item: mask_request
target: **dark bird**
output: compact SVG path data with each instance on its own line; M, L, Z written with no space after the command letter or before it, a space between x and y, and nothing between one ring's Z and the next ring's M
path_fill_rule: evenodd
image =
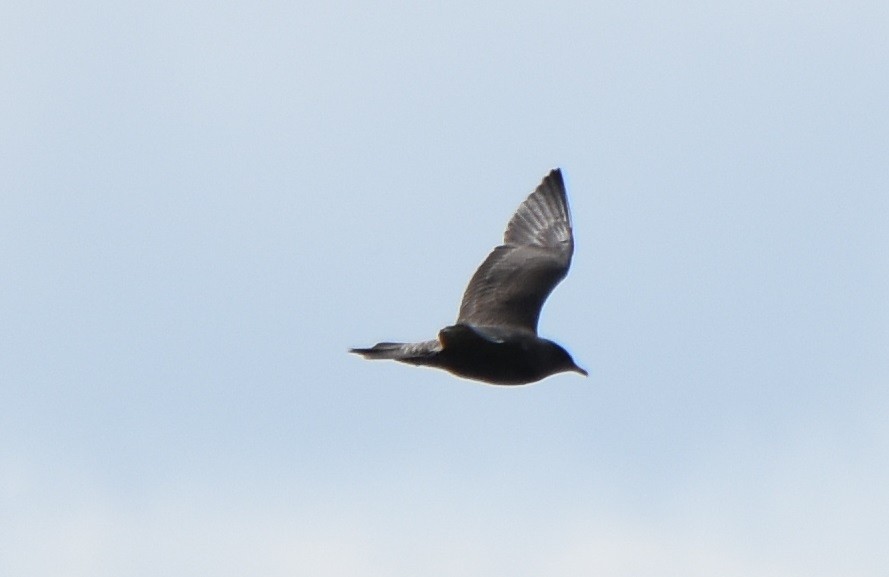
M537 336L537 323L544 302L557 284L567 275L573 254L573 236L564 182L559 169L554 169L519 207L507 225L503 243L492 251L474 274L465 291L456 324L441 329L437 339L416 343L381 342L370 348L357 348L349 350L370 359L389 359L411 364L441 368L461 377L501 385L517 385L531 383L560 372L571 371L587 375L585 370L577 366L568 352L557 343Z

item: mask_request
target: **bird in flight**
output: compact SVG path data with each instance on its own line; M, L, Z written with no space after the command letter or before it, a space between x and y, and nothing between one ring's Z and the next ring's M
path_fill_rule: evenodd
M557 284L567 275L573 254L573 237L566 193L561 171L557 168L551 171L519 207L507 225L503 243L491 252L472 277L465 291L456 323L441 330L436 339L417 343L381 342L369 348L349 349L367 359L388 359L410 364L443 369L461 377L498 385L518 385L531 383L561 372L572 371L587 376L587 371L577 366L569 353L561 346L537 335L537 323L543 303Z

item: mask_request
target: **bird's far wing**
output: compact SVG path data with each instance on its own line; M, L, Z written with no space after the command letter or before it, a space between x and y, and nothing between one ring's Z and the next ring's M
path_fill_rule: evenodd
M573 251L573 238L565 188L560 169L554 169L519 207L509 222L504 237L504 244L495 248L474 274L464 294L457 322L477 326L504 326L536 332L537 322L544 302L553 289L567 275Z

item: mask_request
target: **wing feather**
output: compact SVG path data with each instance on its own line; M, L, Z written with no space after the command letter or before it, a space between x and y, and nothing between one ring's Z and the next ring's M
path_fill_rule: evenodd
M525 330L535 333L541 309L547 297L558 283L567 275L573 252L573 238L569 211L563 178L559 169L554 169L519 207L508 223L504 236L504 244L495 248L474 274L464 294L457 322L477 326L501 326Z

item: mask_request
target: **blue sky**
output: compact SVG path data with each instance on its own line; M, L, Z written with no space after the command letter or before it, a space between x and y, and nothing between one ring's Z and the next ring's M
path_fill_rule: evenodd
M54 2L12 2L0 7L0 120L0 339L0 574L39 576L237 575L388 576L538 575L777 576L882 575L888 563L889 410L889 7L881 2L486 3ZM497 388L395 363L368 363L345 352L381 340L427 339L454 320L465 282L500 237L511 212L554 165L565 172L577 244L572 271L544 308L540 331L567 347L591 376L559 375L529 387Z

